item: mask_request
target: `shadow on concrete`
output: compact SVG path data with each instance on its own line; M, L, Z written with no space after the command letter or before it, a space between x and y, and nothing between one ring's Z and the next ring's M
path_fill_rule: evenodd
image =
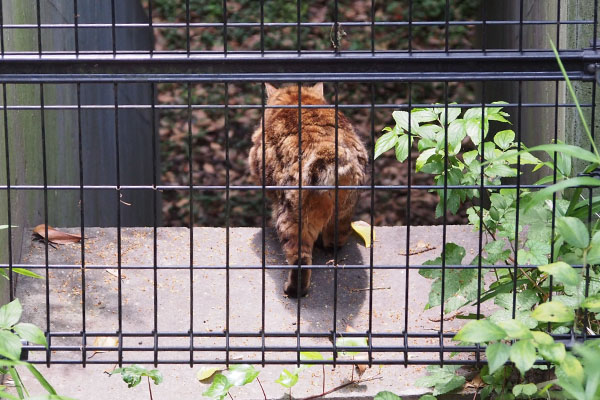
M333 329L333 317L335 309L337 320L337 330L342 331L357 317L362 306L366 299L368 291L364 289L369 286L368 274L367 270L359 269L344 269L344 265L364 265L363 257L356 239L352 236L345 245L338 249L337 286L337 294L335 290L336 271L333 265L328 269L319 269L313 270L310 289L308 295L300 300L301 304L301 315L304 325L302 331L326 332ZM283 289L288 274L288 270L280 270L268 269L267 274L275 283L275 287L280 288L276 292L280 297L281 301L288 302L291 306L287 310L295 315L297 308L297 299L289 298L284 294ZM269 230L266 236L266 248L269 255L267 259L267 265L277 265L286 264L280 244L273 230ZM333 251L315 247L313 254L313 264L322 265L333 264ZM259 257L262 246L262 234L258 231L253 238L253 248Z

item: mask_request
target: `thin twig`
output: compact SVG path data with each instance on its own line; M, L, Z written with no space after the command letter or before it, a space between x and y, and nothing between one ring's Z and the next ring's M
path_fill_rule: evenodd
M229 393L231 392L227 392L229 396L232 400L234 400L231 394Z
M153 400L152 389L151 391L150 377L147 377L148 382L148 386L150 398L150 400Z
M258 377L256 379L261 389L265 400L267 400L267 397L264 389Z
M307 397L301 400L310 400L317 399L344 388L354 384L358 384L370 381L382 379L383 378L379 376L375 376L373 377L364 379L360 379L355 381L353 380L344 384L340 385L322 393L318 395Z
M409 251L408 255L415 255L420 254L433 250L437 248L436 246L429 246L427 247L419 250ZM402 252L398 253L402 256L406 256L407 254Z
M360 292L372 290L388 290L392 288L390 287L375 287L371 288L353 288L349 289L351 293L352 292Z
M325 364L322 364L323 379L322 380L322 389L324 393L325 391Z
M449 321L454 319L459 315L463 315L463 312L461 311L455 311L454 313L443 318L445 322L446 321ZM433 322L440 322L441 320L441 318L437 317L430 317L429 320Z

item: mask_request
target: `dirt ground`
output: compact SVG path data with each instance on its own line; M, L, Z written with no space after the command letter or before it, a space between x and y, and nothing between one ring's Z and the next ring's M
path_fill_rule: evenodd
M227 180L226 151L229 159L229 184L234 185L250 185L247 161L251 134L261 121L261 83L231 84L214 83L193 85L159 84L158 105L179 107L161 109L159 127L161 146L162 183L166 184L189 185L190 166L193 183L203 185L225 185ZM352 121L370 152L383 127L393 126L392 112L416 104L444 103L443 83L412 83L387 82L371 85L356 83L338 83L340 109ZM443 220L434 218L433 210L439 200L437 195L425 189L411 190L409 204L407 190L386 190L376 191L372 210L370 190L361 195L355 218L368 221L380 226L441 224ZM230 191L230 216L226 217L225 195L224 191L204 191L193 194L194 226L262 226L263 202L261 191ZM341 50L362 50L370 47L370 31L343 25L343 21L370 21L371 1L339 1L339 18L343 31L340 43ZM399 163L391 151L375 161L373 180L376 185L407 185L409 181L409 162ZM190 200L188 191L168 191L163 194L163 226L190 226ZM221 30L216 28L191 29L190 47L194 50L223 51L223 38ZM266 50L291 50L297 48L295 27L266 29L264 43ZM228 51L259 49L260 31L231 27L227 35ZM407 49L408 30L380 28L373 34L377 50ZM413 29L412 36L414 50L444 48L444 27L431 26L426 30ZM264 2L265 22L296 22L296 2L277 1ZM332 1L301 2L302 21L328 22L333 20ZM185 9L175 0L154 0L153 21L185 21ZM228 1L228 22L258 22L258 2ZM185 29L156 29L156 50L185 50ZM407 18L406 4L402 0L384 3L375 2L375 20L380 21L401 21ZM302 50L332 50L329 33L315 28L301 31ZM432 0L413 6L413 20L444 20L444 1ZM191 0L191 22L222 22L222 8L213 9L198 1ZM470 48L475 28L461 27L449 33L450 48ZM467 84L449 83L447 100L468 103L473 99L473 88ZM469 20L476 11L467 0L461 6L453 7L451 20ZM412 154L411 185L432 185L432 176L414 172L414 162L418 154L415 147ZM447 223L460 224L466 221L464 212L459 211L458 215L447 215ZM330 103L334 102L334 83L325 83L325 94ZM376 107L371 110L372 89ZM188 116L188 96L192 109ZM267 224L271 216L267 206Z

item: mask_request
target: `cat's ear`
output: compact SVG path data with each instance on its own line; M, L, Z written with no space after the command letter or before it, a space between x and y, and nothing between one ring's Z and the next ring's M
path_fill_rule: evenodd
M318 82L320 83L316 83L312 88L319 96L323 97L324 95L323 82Z
M269 83L265 83L266 93L267 93L267 97L270 97L275 94L277 90L274 86Z

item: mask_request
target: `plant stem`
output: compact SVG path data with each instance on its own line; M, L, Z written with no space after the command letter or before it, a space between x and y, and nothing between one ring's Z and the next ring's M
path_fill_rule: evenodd
M233 400L234 400L231 394L230 393L229 391L228 393L229 397Z
M153 400L153 397L151 388L150 377L147 377L149 393L150 397L150 400Z
M325 391L325 380L326 382L325 373L325 364L323 364L322 367L323 378L322 381L322 389L324 393Z
M256 379L261 389L265 400L267 400L267 397L264 389L258 377Z
M373 376L375 377L364 379L360 379L355 381L353 380L333 388L318 395L307 397L301 400L311 400L320 398L351 385L381 379L383 378L379 376Z

